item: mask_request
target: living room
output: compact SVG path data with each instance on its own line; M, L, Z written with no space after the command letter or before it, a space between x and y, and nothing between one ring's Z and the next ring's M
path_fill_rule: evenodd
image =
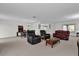
M1 56L8 56L9 55L10 56L11 55L11 56L28 56L28 55L34 56L37 55L37 56L40 56L41 55L41 56L78 56L78 47L77 47L77 40L78 40L78 37L77 34L79 32L79 25L78 22L79 22L78 18L79 19L79 14L78 13L79 13L79 4L72 3L70 4L70 3L66 3L65 5L64 3L56 3L54 4L54 3L30 3L28 4L28 3L11 3L11 4L8 3L8 4L7 3L2 3L2 4L0 4L0 48L1 50L0 51L1 53L0 54ZM33 45L31 44L31 40L28 41L27 35L30 39L32 36L30 37L29 33L31 31L33 32L32 34L33 34L33 37L35 37L34 39L38 39L38 38L35 38L39 36L41 36L41 38L39 38L41 41L38 41L38 43L36 43L37 41L35 40L35 43ZM46 46L47 42L49 42L47 40L50 40L50 39L57 39L58 40L58 42L56 41L57 43L56 44L52 46L52 44L51 45L48 45ZM17 32L18 32L18 26L23 26L23 28L22 31L25 30L26 31L25 37L23 35L21 36L21 34L24 34L24 32L21 32L19 31L20 32L20 36L19 36L19 33L17 37ZM67 33L66 35L68 35L65 37L65 34L62 34L62 33L60 35L58 34L58 36L56 36L57 34L55 34L56 31L58 31L58 32L69 31L68 33L67 32L64 32L64 33ZM41 35L40 30L45 30L42 32L43 33L43 32L46 33L46 36L43 36ZM55 34L55 38L54 38L54 34ZM38 36L34 36L34 35L38 35ZM59 38L56 38L57 37L59 36ZM65 37L65 38L62 38L62 37ZM34 31L32 31L33 29ZM61 37L61 40L60 37ZM48 36L46 37L46 36ZM44 40L44 39L46 39ZM53 42L54 43L54 41ZM28 30L29 30L29 31ZM34 32L35 32L35 33ZM33 34L34 33L34 34ZM28 36L29 35L29 36ZM21 36L21 37L20 37ZM58 52L58 53L57 53Z

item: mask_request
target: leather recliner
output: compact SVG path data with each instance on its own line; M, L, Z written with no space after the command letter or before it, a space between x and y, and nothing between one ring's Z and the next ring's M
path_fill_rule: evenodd
M37 35L35 35L35 30L27 30L27 41L33 45L34 44L40 43L41 41L41 36Z
M45 39L50 39L50 34L47 34L45 30L40 30L41 38L47 40Z

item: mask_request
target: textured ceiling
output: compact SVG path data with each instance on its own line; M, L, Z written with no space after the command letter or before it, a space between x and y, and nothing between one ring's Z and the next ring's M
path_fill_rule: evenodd
M71 4L65 3L61 4L63 3L15 3L17 4L11 3L1 3L0 6L0 18L1 22L3 20L12 20L10 21L14 20L19 21L24 21L22 20L27 21L39 21L43 23L51 23L60 21L73 20L71 19L67 19L63 17L66 17L77 13L78 15L79 12L79 4L75 3L76 4L70 3ZM32 19L33 16L37 17L35 18L37 19Z

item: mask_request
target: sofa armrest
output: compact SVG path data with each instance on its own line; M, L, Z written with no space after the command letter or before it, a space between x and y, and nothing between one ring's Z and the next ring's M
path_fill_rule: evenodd
M57 36L56 35L56 33L53 33L53 37Z

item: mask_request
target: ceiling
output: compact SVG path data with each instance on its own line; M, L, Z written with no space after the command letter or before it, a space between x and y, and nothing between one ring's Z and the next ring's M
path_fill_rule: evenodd
M72 20L72 19L65 18L72 15L77 14L79 13L79 4L77 3L0 3L0 21L6 21L4 20L9 21L7 20L12 21L24 21L25 23L25 21L29 22L38 21L44 23L52 23L61 21ZM32 20L33 16L37 17L34 19L33 18Z

